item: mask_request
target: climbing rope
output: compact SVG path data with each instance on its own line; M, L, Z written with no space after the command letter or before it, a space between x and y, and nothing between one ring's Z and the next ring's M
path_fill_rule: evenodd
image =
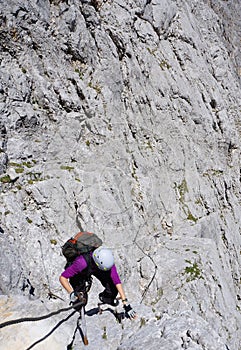
M137 232L133 241L134 244L140 249L142 253L150 259L154 266L154 272L148 284L145 288L143 294L142 292L142 297L140 303L142 303L145 298L148 291L156 276L158 267L156 263L150 254L147 254L138 243L137 238L140 232L140 230L137 230ZM146 219L143 226L147 223L147 221ZM155 215L155 214L151 217L152 220Z
M3 323L0 324L0 328L6 327L7 326L24 322L38 321L41 320L46 319L52 316L60 313L65 312L73 308L83 305L83 303L82 301L66 308L63 308L46 315L35 317L27 317L14 320L7 321ZM76 309L75 312L77 311Z
M55 326L50 332L40 339L38 340L25 350L29 350L31 349L38 344L43 341L53 333L61 324L65 322L73 316L76 312L76 310L73 312L64 319L62 320L56 325Z
M39 246L40 244L41 259L43 267L44 274L46 278L47 282L48 290L48 295L49 299L53 298L54 299L59 299L63 301L65 301L60 297L58 296L53 293L52 292L50 286L50 281L49 276L46 269L44 255L41 241L39 240L38 239Z
M74 343L77 331L79 331L80 336L84 344L84 345L88 345L87 331L86 327L85 318L85 311L84 306L81 310L79 318L77 320L77 324L70 344L67 345L67 350L72 350L73 348L73 343ZM28 350L27 348L26 350Z

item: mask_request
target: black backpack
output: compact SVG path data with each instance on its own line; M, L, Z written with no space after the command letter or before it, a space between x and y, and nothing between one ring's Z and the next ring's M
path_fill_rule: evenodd
M77 256L88 253L92 251L101 246L103 242L102 241L95 233L85 232L79 232L72 238L67 241L62 247L62 252L65 257L67 261L67 263L73 262L76 258Z

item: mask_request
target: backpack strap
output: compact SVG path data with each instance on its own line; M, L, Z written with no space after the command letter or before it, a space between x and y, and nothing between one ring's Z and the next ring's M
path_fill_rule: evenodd
M91 260L90 252L86 253L82 254L82 255L86 261L87 265L87 278L88 280L91 276L92 269L91 266L92 265Z
M78 232L72 239L75 241L77 241L79 237L80 237L84 234L87 234L92 235L93 233L85 231L81 232Z

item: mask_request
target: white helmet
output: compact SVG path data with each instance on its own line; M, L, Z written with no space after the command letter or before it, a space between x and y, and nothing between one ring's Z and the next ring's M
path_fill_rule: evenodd
M98 247L100 248L95 249L93 253L93 258L95 263L98 267L101 270L106 271L111 269L114 264L114 258L112 252L109 248L102 247Z

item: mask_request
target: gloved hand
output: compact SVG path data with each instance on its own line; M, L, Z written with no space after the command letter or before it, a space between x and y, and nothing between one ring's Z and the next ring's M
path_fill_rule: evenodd
M133 319L135 319L137 315L136 314L136 313L132 308L130 304L126 305L123 306L126 314L128 318Z
M88 299L88 295L86 291L80 291L82 292L77 292L78 303L79 302L81 302L84 307L87 303Z
M76 311L80 311L82 307L83 305L84 307L87 303L87 301L88 297L86 292L74 292L74 291L70 293L70 304L74 306L74 308ZM77 306L74 305L78 304L77 305Z
M75 293L74 291L72 292L71 292L69 296L70 298L70 304L73 304L78 298Z

